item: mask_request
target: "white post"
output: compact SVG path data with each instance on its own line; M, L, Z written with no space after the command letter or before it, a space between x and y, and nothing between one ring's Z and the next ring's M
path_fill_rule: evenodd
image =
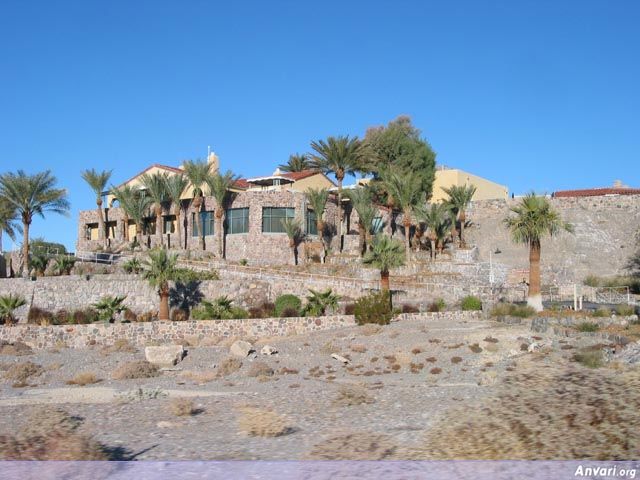
M491 286L493 286L494 280L494 276L492 262L492 249L490 249L490 264L489 281Z
M578 285L574 284L574 311L577 311L578 309L577 291L577 286Z
M583 307L583 297L581 294L579 297L579 310L582 311Z

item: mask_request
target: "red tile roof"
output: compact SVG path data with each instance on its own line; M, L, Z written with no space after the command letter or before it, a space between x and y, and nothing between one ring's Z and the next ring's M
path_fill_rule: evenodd
M297 172L284 172L280 173L281 176L288 178L294 181L298 181L318 174L322 175L322 173L317 170L310 169ZM243 189L247 189L252 185L244 178L243 178L236 181L234 185L236 188Z
M554 197L584 197L593 196L616 195L640 195L640 189L628 188L620 188L611 187L607 188L596 188L590 189L570 190L558 191L553 194Z

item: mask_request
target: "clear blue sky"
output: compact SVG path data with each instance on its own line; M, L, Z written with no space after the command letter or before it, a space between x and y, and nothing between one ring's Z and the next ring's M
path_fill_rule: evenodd
M0 171L22 168L30 172L50 168L68 190L73 209L70 218L36 219L31 233L74 246L78 210L95 206L89 190L78 176L84 167L113 168L115 183L124 180L151 163L180 164L183 159L205 157L208 144L220 155L222 167L247 176L270 172L291 153L309 151L309 141L337 134L362 135L368 126L385 123L402 113L410 115L437 152L439 162L471 171L508 186L515 193L608 185L617 178L639 187L640 117L640 1L567 1L227 1L53 1L3 0L0 4Z

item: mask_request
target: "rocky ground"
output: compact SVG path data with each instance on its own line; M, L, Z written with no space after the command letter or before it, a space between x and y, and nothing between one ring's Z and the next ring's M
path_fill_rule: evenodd
M212 346L186 346L188 354L178 365L149 378L114 380L113 373L125 363L145 359L144 352L122 343L109 351L102 348L76 350L63 348L20 355L6 347L0 357L0 408L0 434L18 435L27 428L31 413L44 407L49 411L59 408L84 420L78 431L111 448L113 458L134 458L138 460L235 459L281 459L326 458L326 451L316 447L333 438L342 438L332 448L340 450L339 442L365 443L346 455L355 458L385 458L376 451L388 444L408 448L421 442L435 422L450 408L470 407L494 393L505 377L535 365L570 364L576 351L599 341L587 333L566 338L530 332L528 324L510 325L480 319L455 322L440 320L397 322L385 327L363 326L285 338L253 339L257 352L244 358L231 356L229 339ZM29 361L43 368L26 379L7 378L15 365ZM83 386L66 383L83 373L90 383ZM267 344L278 351L274 355L260 355L260 349ZM348 364L331 357L334 353L346 358Z

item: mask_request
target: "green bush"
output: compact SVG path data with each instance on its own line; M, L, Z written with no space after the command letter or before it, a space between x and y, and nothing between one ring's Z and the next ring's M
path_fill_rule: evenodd
M393 315L390 303L390 294L387 292L378 292L362 297L356 301L354 308L355 319L358 325L371 324L388 325Z
M583 280L583 284L590 287L599 287L600 285L600 279L594 275L589 275Z
M300 312L302 307L302 301L296 296L292 294L283 294L276 299L275 304L274 312L276 317L282 317L286 309L291 317L291 310L294 310L298 313L294 316L300 316Z
M585 333L589 333L596 332L599 330L599 326L597 323L589 322L583 322L575 326L577 331Z
M142 269L143 269L142 264L138 258L134 257L127 261L122 265L124 271L129 274L137 274L141 273Z
M249 312L239 307L232 305L232 300L226 296L222 296L212 301L205 300L201 302L200 306L192 310L191 314L191 318L198 320L236 319L249 318Z
M467 296L462 299L461 303L461 307L463 311L477 311L482 310L482 301L478 297L472 296Z
M429 303L428 310L430 312L441 312L445 310L446 306L446 305L445 301L441 298L434 300L430 305Z
M598 368L604 365L604 356L602 350L598 349L584 349L574 355L573 360L589 368Z
M176 281L180 283L187 284L193 282L209 280L219 280L219 273L215 270L211 270L206 272L200 271L196 271L186 268L176 268Z
M528 318L532 316L536 313L534 309L527 305L520 305L508 303L502 303L502 302L495 305L491 311L491 316L497 317L498 316L510 316L522 318Z
M616 314L622 316L627 316L634 315L635 311L634 307L630 305L622 304L615 306L615 308Z
M609 317L611 316L611 312L608 308L600 307L592 312L592 316L598 318Z

